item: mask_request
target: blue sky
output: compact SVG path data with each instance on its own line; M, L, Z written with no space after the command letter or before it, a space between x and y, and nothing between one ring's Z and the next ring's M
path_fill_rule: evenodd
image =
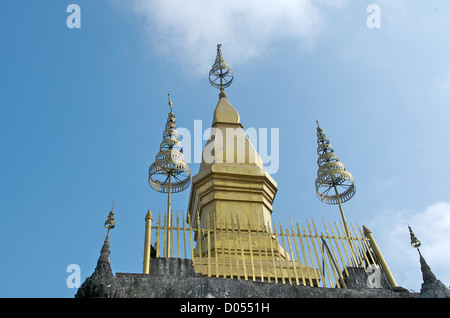
M399 286L420 291L421 277L418 254L409 244L408 222L422 242L421 251L438 278L449 286L450 196L448 178L450 99L450 5L447 1L362 1L358 0L286 1L227 1L222 4L208 1L106 1L19 0L1 2L0 37L0 173L1 297L73 297L77 290L66 287L67 265L80 265L82 281L93 272L106 231L103 226L113 201L117 227L110 233L112 272L141 272L146 211L166 208L166 196L151 190L147 183L148 169L158 151L168 110L167 93L171 94L178 125L193 131L195 120L202 120L203 129L209 128L219 92L208 84L208 72L214 60L217 43L222 43L222 53L235 74L234 84L227 89L227 98L239 112L244 128L279 128L279 170L271 175L278 183L272 219L287 225L290 218L301 223L306 219L340 221L338 206L328 206L317 199L314 186L317 170L316 119L321 124L339 158L354 177L357 189L356 195L344 205L347 221L370 228ZM81 7L81 29L68 29L66 7L73 2ZM381 9L381 28L367 28L367 6L374 3ZM189 190L173 196L173 209L186 210ZM198 163L191 162L191 172L198 173Z

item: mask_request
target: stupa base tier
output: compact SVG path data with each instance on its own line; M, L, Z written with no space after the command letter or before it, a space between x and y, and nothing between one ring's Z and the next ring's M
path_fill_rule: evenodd
M282 260L270 261L255 257L253 260L247 255L240 259L236 258L223 257L219 260L219 254L218 257L198 257L194 258L193 263L195 272L210 277L220 277L249 280L273 283L285 283L309 286L319 286L320 275L318 270L289 260Z

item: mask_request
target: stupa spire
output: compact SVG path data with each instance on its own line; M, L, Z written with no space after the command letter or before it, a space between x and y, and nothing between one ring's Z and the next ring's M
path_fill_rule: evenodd
M411 246L417 249L419 256L421 265L421 269L424 283L436 280L436 276L432 273L431 269L428 264L427 264L420 251L419 248L421 246L421 242L418 240L410 226L408 224L409 233L410 231Z
M104 224L107 229L107 234L100 252L100 256L93 274L85 280L78 290L75 296L77 298L94 298L98 297L105 298L115 297L119 296L118 287L116 284L114 276L112 272L110 258L110 250L109 231L115 227L113 206Z
M114 214L113 210L114 204L115 203L113 203L111 211L110 211L106 221L105 222L104 226L107 228L107 232L105 240L101 250L100 256L97 263L97 266L104 263L109 265L110 264L110 260L109 256L111 252L110 251L109 246L110 248L109 239L109 231L115 227Z

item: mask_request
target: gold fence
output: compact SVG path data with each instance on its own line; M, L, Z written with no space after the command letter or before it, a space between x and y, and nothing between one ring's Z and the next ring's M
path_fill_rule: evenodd
M315 287L346 288L345 278L349 276L348 268L366 268L372 264L385 267L381 254L377 254L378 249L375 242L366 237L360 227L348 223L350 236L347 235L342 223L326 223L322 220L323 230L319 233L316 224L312 219L301 226L291 221L289 227L282 227L280 222L278 229L275 223L262 226L252 225L249 221L243 222L236 217L229 220L214 220L203 222L197 221L195 227L191 226L194 222L185 217L184 212L180 215L178 211L170 218L174 224L167 224L168 216L159 212L155 226L150 211L146 218L147 225L146 244L150 243L152 238L156 238L153 244L157 257L191 258L196 272L209 277L220 277L258 281L272 283L294 284ZM144 252L144 273L149 273L151 258L148 252Z

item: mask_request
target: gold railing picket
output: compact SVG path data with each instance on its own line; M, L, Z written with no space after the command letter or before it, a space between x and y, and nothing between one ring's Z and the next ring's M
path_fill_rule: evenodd
M244 271L244 278L246 281L248 280L247 269L244 253L243 243L241 231L241 228L239 224L239 218L240 217L236 216L236 222L237 220L236 226L238 234L239 240L238 239L239 243L241 252L243 271ZM234 219L233 222L234 224Z
M368 258L367 257L366 253L362 252L364 251L364 248L361 242L361 240L364 240L364 238L360 239L358 239L356 232L353 226L353 224L351 224L352 229L356 238L356 240L358 243L361 250L362 257L361 258L361 266L363 266L365 260L367 265L369 262Z
M347 251L346 244L344 243L348 241L346 240L344 241L345 237L344 239L340 234L338 226L336 223L337 222L334 222L335 224L337 234L343 248L349 265L352 264L352 260ZM346 271L348 277L348 273L347 268L349 266L344 266L344 267ZM350 249L350 253L351 255L351 251ZM343 263L345 264L344 260Z
M231 223L230 221L232 231L232 235L234 243L235 249L235 259L236 265L237 279L240 279L239 262L239 253L238 240L236 239L238 234L237 235L237 230L234 225L234 220L232 215L230 218ZM245 271L245 266L244 269Z
M327 239L328 237L329 247L327 244L327 248L331 247L331 250L332 254L328 256L333 258L331 260L332 262L332 266L333 264L337 272L337 277L338 275L339 279L335 276L336 282L338 286L343 285L345 289L346 288L343 276L342 275L342 271L339 265L339 262L335 261L337 260L337 256L332 243L331 238L328 232L328 230L325 223L323 219L322 220L326 234ZM339 281L340 279L342 282L341 284ZM334 269L333 272L334 274Z
M274 270L274 278L276 283L278 283L277 267L276 265L274 252L272 238L274 234L272 233L270 224L268 222L268 232L267 230L270 247L271 253L273 266ZM276 241L276 233L275 235L275 243Z
M185 221L184 223L185 218L184 211L182 211L182 222L183 226L182 228L183 236L184 252L184 257L187 258L186 241L185 232L186 234Z
M329 221L329 226L331 231L334 242L338 251L341 262L341 263L343 266L346 277L350 276L347 270L347 266L345 265L345 261L344 259L337 239L338 239L335 234L332 226L330 222ZM339 270L341 271L340 268ZM328 232L327 233L328 235Z
M193 228L191 226L191 219L189 211L187 212L188 224L189 224L188 228L190 244L191 252L191 258L193 262L194 260L194 254L193 243L192 234ZM184 218L183 219L184 221ZM195 237L195 234L194 235Z
M353 244L353 238L347 235L346 236L346 231L344 226L341 221L340 224L342 228L343 234L348 246L350 251L352 255L352 259L354 263L351 265L354 267L358 267L358 263L359 263L358 259L358 255L355 251L355 247Z
M254 261L252 245L252 238L251 231L250 226L251 228L250 221L248 218L248 227L247 232L248 230L249 248L250 258L251 262L252 276L253 281L256 281L255 272Z
M294 256L290 239L290 235L288 231L288 229L286 229L286 235L288 243L290 253L291 257L291 260L294 272L296 284L300 286L299 279L297 271L297 267L296 265Z
M292 218L290 221L291 226L292 236L294 243L297 257L298 265L299 263L300 274L302 281L303 286L306 286L305 277L303 271L303 264L302 264L298 248L296 237L292 221Z
M351 240L352 244L354 247L356 251L355 253L358 257L358 261L357 267L362 267L362 266L364 263L364 257L361 253L360 249L358 247L359 241L357 237L355 232L354 231L355 237L356 238L351 237L354 238ZM350 230L349 228L349 231L351 234Z
M323 267L328 276L329 281L332 288L332 280L330 271L328 267L328 263L326 262L325 261L325 257L323 248L321 249L320 249L322 257L323 263ZM311 220L313 225L314 230L318 245L320 246L320 244L319 237L323 239L323 235L319 236L318 233L314 220Z
M268 283L271 283L271 277L270 270L269 266L270 262L268 250L267 241L265 238L265 233L266 233L264 225L262 225L262 228L261 237L263 241L264 247L265 257L265 261L267 265L267 277ZM270 240L270 237L269 238Z
M227 276L225 264L225 258L226 260L225 253L225 242L222 238L221 241L221 255L222 271L222 275L225 279ZM215 219L216 221L215 227L219 232L221 238L224 237L223 227L223 223L220 223L220 227L219 229L219 224L217 221L217 219ZM218 251L217 244L217 237L215 236L216 251L217 249Z
M327 287L326 283L326 279L325 275L324 270L320 264L320 259L318 255L316 247L314 241L312 232L308 220L306 220L309 232L310 238L314 251L316 258L317 263L319 270L319 275L321 276L321 280L323 285L323 287ZM323 252L322 254L322 260L323 258ZM319 248L320 246L320 241L319 243Z
M211 277L211 253L210 232L210 228L209 215L207 215L206 223L207 227L206 226L207 244L207 273L208 277Z
M164 217L163 230L163 257L169 257L168 254L168 249L166 245L166 234L167 230L166 217L167 217L165 213Z
M263 262L262 251L263 253L262 246L263 241L262 238L263 230L261 230L261 236L259 233L259 228L256 224L255 228L256 230L257 243L259 248L259 256L258 254L259 260L260 270L261 282L264 282L264 277Z
M368 238L364 236L359 225L348 224L349 232L342 234L342 224L322 221L324 231L320 233L313 219L306 221L306 227L296 223L296 231L292 220L290 220L290 229L279 223L279 233L275 224L252 224L250 218L240 219L238 215L221 215L218 220L215 215L205 215L201 220L198 212L196 225L192 220L189 211L186 220L184 212L177 211L170 225L166 212L163 216L159 210L157 222L148 224L156 235L152 236L157 257L168 257L189 258L189 252L196 272L209 277L239 279L248 280L250 275L252 280L267 283L293 284L316 287L346 288L344 278L349 276L348 267L366 268L370 264L380 265L373 252ZM168 242L166 237L174 237Z
M200 220L198 213L197 216L197 244L199 255L200 273L204 274L203 273L203 264L202 245L202 236Z
M303 241L302 237L298 223L296 223L297 231L304 259L306 268L308 268L309 267L308 260L303 243ZM310 249L309 244L307 241L306 234L304 227L303 228L303 236L308 246L308 249L314 272L315 273L316 268L315 268L313 260L313 257ZM313 287L314 284L312 279L313 278L309 277L309 282L311 287Z
M176 216L176 225L177 241L177 258L180 258L180 243L179 226L179 213L177 209Z
M225 228L227 241L228 247L229 262L230 270L230 278L233 278L233 272L232 267L233 269L232 255L231 250L232 250L230 238L229 233L229 227L225 217L224 219L225 219L224 225L225 223ZM237 263L237 254L235 254L236 257L235 258ZM236 268L238 268L237 265ZM239 280L238 276L237 277Z
M277 247L278 255L278 262L281 273L282 281L283 284L287 283L285 281L285 277L282 262L282 258L279 246L278 248ZM277 244L279 245L278 240L278 235L276 230L276 226L274 222L273 226L275 238L275 244Z
M216 270L216 277L219 277L219 268L218 253L219 253L217 237L217 225L215 215L213 217L213 228L214 246L214 250L215 258L216 266L215 264Z
M315 273L316 273L316 268L313 255L310 246L308 239L308 235L307 234L304 226L302 226L303 234L303 238L304 236L305 240L309 253L310 260ZM321 271L319 266L316 266L319 268L318 271L319 274L318 277L314 277L318 280L316 281L320 281L320 271ZM305 260L306 265L308 265L306 254L304 254ZM312 288L313 286L313 284L310 279L310 284ZM317 258L317 254L314 247L314 250ZM301 244L303 248L303 241L301 241ZM299 232L298 224L297 222L297 228Z
M280 238L282 242L282 247L285 254L286 254L284 258L284 262L286 267L286 272L288 275L289 284L293 284L292 283L291 275L289 275L288 255L288 254L285 247L284 240L283 231L282 226L280 221Z
M156 257L160 257L160 228L161 214L159 209L157 225L156 230L156 241L155 243Z

